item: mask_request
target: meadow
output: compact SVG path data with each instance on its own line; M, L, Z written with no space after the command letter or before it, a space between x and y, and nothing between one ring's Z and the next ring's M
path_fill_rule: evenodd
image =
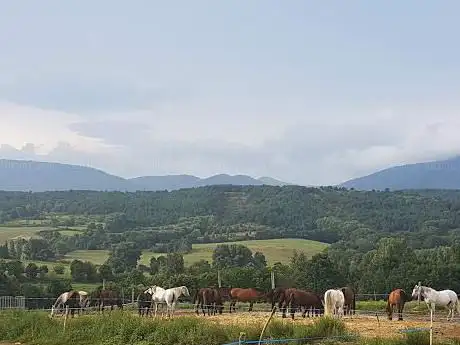
M232 242L224 243L227 244L238 244L245 245L254 252L258 251L263 253L266 257L268 265L272 265L276 262L288 263L290 258L295 250L304 252L309 257L310 257L324 250L328 245L320 242L301 239L275 239L271 240L256 240ZM184 260L186 265L190 265L201 260L206 260L212 263L212 255L214 248L221 243L209 243L207 244L193 244L191 252L184 255ZM108 251L104 250L77 250L67 254L65 260L71 260L76 259L89 261L96 264L101 264L105 262L108 256ZM157 257L164 254L156 253L149 251L143 251L141 256L140 263L145 265L149 265L150 258L153 256Z
M25 237L36 235L39 231L52 229L51 227L41 226L0 226L0 243L4 244L3 243L14 238L18 236L27 236Z

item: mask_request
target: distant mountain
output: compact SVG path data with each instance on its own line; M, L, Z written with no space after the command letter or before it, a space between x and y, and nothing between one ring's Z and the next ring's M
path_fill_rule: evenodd
M30 191L34 192L60 190L109 190L128 191L145 190L149 191L162 190L171 190L221 184L234 185L260 185L264 184L277 185L285 185L286 183L267 177L256 179L246 175L233 175L221 174L202 179L196 176L186 175L145 176L129 179L125 179L94 168L67 164L31 161L0 159L0 190L17 191Z
M358 190L384 190L387 188L391 190L418 189L460 189L460 156L458 156L447 160L410 164L388 168L369 175L344 182L340 185L347 188L354 188Z
M97 169L81 166L56 163L16 160L12 160L0 159L0 190L17 191L41 191L78 189L79 190L132 190L132 184L128 181L120 177L109 174Z
M281 186L286 185L290 185L290 183L283 182L279 180L269 177L261 177L257 179L262 182L262 183L266 185Z

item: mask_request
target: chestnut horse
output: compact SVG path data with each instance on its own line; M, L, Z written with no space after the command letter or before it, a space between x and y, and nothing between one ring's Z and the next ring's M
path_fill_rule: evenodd
M388 319L392 321L393 311L394 313L394 308L397 307L398 313L398 321L402 321L403 319L402 313L403 313L404 306L406 302L411 301L411 296L406 293L403 289L398 288L393 290L388 297L387 305L386 310L388 314Z
M235 309L236 302L249 302L249 307L248 311L252 311L253 306L254 302L259 301L266 298L266 294L257 290L253 288L232 288L230 291L230 297L231 301L230 306L230 314L232 311L232 307L236 313L236 307Z
M315 293L310 291L306 291L295 289L291 289L289 294L285 300L284 304L289 307L291 314L292 319L294 319L294 315L298 307L299 311L304 307L304 312L302 313L302 317L306 317L307 312L310 313L310 310L312 316L316 315L319 316L321 311L323 308L323 304L320 296ZM283 317L286 317L285 312L287 307L283 307Z

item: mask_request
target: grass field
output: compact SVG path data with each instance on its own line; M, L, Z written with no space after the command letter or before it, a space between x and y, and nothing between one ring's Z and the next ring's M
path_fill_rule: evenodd
M300 239L276 239L272 240L258 240L248 241L230 242L225 244L241 244L246 246L254 252L258 251L263 253L266 257L268 264L270 265L277 262L287 263L292 255L294 250L305 252L307 256L311 257L325 249L329 245L319 242ZM210 244L194 244L190 253L184 255L185 265L189 265L202 259L212 262L212 255L214 248L219 244L212 243ZM108 251L104 250L77 250L66 255L66 259L73 260L73 259L86 260L98 264L104 263L108 255ZM155 253L148 251L143 251L140 262L143 264L149 265L149 261L152 256L159 256L164 254Z
M5 345L20 342L25 344L56 345L61 344L88 345L97 344L116 345L120 344L143 345L151 344L166 345L188 345L192 344L209 345L219 345L237 341L241 336L243 340L258 340L262 330L269 317L269 313L241 313L212 316L195 316L193 312L185 313L177 312L174 318L168 320L162 317L152 318L140 318L132 310L114 311L101 316L96 314L79 316L67 319L67 328L63 328L63 321L61 317L50 318L47 312L39 311L0 311L0 344ZM289 342L290 344L299 343L366 345L429 345L429 335L427 331L402 333L403 330L426 328L429 323L425 320L390 321L383 318L361 316L347 317L341 320L326 318L306 318L296 317L295 321L274 316L263 334L264 339L303 338L302 342ZM460 329L456 323L448 323L437 320L433 323L434 343L441 345L459 345ZM278 342L285 345L287 342Z
M49 227L20 227L0 226L0 243L3 243L2 244L8 240L18 236L30 236L35 234L40 231L45 230L49 230L53 228Z

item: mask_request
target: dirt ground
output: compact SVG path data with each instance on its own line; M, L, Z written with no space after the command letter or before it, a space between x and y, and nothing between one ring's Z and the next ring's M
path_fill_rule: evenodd
M410 320L399 321L395 320L391 321L385 318L373 316L355 316L351 317L347 316L343 319L349 331L355 332L364 337L377 338L392 338L405 336L400 330L415 328L425 328L429 329L430 325L429 321L421 320ZM208 317L207 318L217 323L227 324L232 323L242 325L263 324L268 320L269 313L246 313L226 314ZM439 338L448 339L460 339L460 322L447 322L443 320L433 322L433 333L434 339ZM293 322L297 324L308 324L313 322L315 318L306 318L296 317L294 321L289 318L283 319L278 315L273 318L288 323Z

